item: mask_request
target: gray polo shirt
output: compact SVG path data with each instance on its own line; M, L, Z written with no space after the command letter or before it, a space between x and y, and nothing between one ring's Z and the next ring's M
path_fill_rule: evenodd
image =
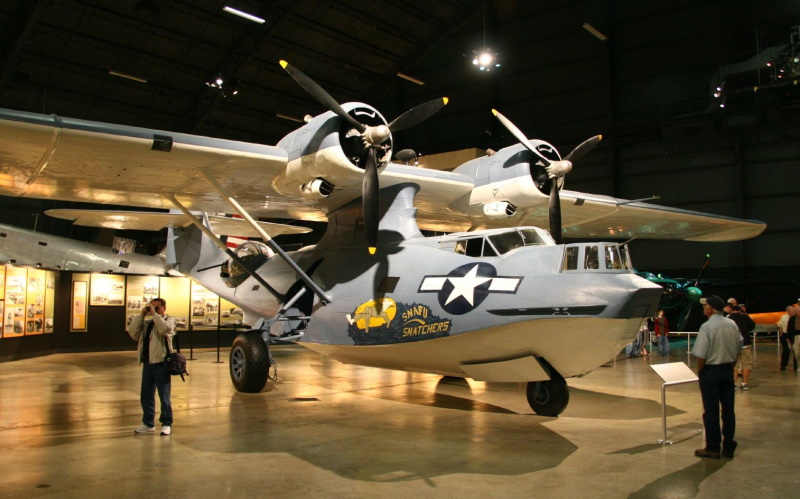
M697 357L705 359L706 365L716 365L735 362L742 346L739 329L735 322L718 314L713 314L701 327L696 341L691 353Z

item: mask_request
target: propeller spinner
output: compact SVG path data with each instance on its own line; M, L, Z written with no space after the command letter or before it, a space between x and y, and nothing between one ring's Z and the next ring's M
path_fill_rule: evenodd
M562 229L558 179L563 177L572 170L573 162L582 158L598 144L602 138L601 134L586 140L570 152L567 156L560 160L553 160L546 157L543 153L533 146L521 130L497 110L492 108L492 112L509 132L524 146L542 160L549 178L552 179L550 186L549 209L550 233L557 244L561 243Z
M362 198L366 238L370 254L375 254L377 246L379 217L379 190L377 149L381 147L390 137L392 133L408 128L417 124L436 113L448 103L448 98L435 99L415 107L407 111L388 124L372 125L366 125L361 123L343 109L341 105L320 86L300 70L292 66L286 60L281 60L280 65L301 87L325 107L352 126L361 137L363 146L367 153L364 165L364 176L362 182Z

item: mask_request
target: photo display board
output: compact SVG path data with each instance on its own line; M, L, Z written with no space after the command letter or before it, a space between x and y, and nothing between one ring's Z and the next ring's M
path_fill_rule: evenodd
M159 277L161 297L167 301L166 313L174 318L176 322L176 329L181 330L188 329L190 309L190 288L191 280L184 277Z
M88 316L89 284L90 274L73 274L72 279L72 289L70 307L70 332L86 332L88 327Z
M126 330L130 323L133 317L141 313L142 308L153 299L160 296L160 284L158 276L128 276L126 290Z
M196 282L192 282L191 287L191 296L192 300L191 307L191 324L193 328L216 328L219 323L219 317L220 301L219 296L204 287Z

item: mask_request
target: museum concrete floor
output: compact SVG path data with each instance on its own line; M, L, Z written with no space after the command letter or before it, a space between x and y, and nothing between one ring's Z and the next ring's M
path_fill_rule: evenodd
M134 436L132 429L141 423L138 390L140 371L133 352L64 354L0 364L0 497L5 497L502 497L565 497L576 498L641 497L794 497L800 486L797 449L800 435L800 373L779 370L775 343L759 343L750 392L736 394L738 450L733 460L696 459L692 452L703 445L700 398L696 382L667 388L668 437L674 445L661 446L661 382L650 364L687 361L685 346L670 357L619 358L581 379L570 379L571 402L560 418L534 416L526 402L523 385L491 384L343 365L297 346L274 348L280 379L259 394L237 394L229 381L227 361L215 364L216 351L195 352L186 384L173 377L174 434Z

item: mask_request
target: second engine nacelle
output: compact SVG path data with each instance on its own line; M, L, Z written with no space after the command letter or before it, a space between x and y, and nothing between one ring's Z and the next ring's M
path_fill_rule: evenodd
M493 155L474 159L457 168L454 172L469 176L475 179L475 187L469 194L453 203L450 208L455 211L473 216L487 216L493 218L511 217L519 210L548 204L551 181L544 162L519 143L518 145L502 149ZM568 171L567 161L562 161L554 147L544 141L530 140L531 144L558 167L554 170L559 174ZM563 177L558 180L559 190L563 185Z

